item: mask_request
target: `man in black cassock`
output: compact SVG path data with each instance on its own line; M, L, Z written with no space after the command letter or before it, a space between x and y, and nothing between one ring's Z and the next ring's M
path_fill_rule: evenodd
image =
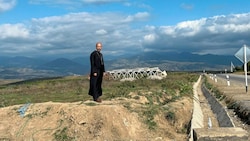
M100 98L98 97L102 96L102 83L103 75L105 71L104 62L103 57L101 52L100 52L102 48L102 44L101 42L97 42L96 45L96 50L91 53L90 58L90 63L91 67L90 74L90 82L89 95L91 95L92 96L94 101L99 102L99 103L102 102Z

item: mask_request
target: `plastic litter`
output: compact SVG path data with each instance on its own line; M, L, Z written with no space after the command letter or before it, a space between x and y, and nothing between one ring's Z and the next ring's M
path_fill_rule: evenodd
M17 111L19 112L21 117L24 117L25 113L27 110L30 104L31 103L28 103L24 105Z

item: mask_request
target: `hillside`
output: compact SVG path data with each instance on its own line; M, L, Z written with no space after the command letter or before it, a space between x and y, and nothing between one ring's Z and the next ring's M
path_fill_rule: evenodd
M23 140L45 140L43 141L52 140L86 140L90 141L117 140L171 140L169 139L184 140L187 138L186 132L182 130L189 122L191 115L192 104L190 99L184 99L171 104L171 107L175 109L179 113L176 113L174 122L168 121L163 113L158 113L154 120L158 125L156 129L154 130L149 129L139 114L135 111L139 110L148 102L145 97L142 97L138 100L117 98L109 101L105 101L101 104L97 104L90 101L67 103L59 103L51 102L30 104L23 118L17 111L22 105L12 106L0 109L0 115L2 120L0 122L0 139L14 140L18 139ZM124 106L129 105L131 110Z
M0 123L0 139L11 140L66 140L64 141L79 140L99 141L108 140L154 140L158 141L173 140L186 140L189 132L188 129L192 112L192 85L198 79L198 74L186 73L169 73L167 78L160 80L152 80L142 79L131 82L122 82L110 80L106 78L104 81L104 93L102 97L103 101L101 104L93 102L87 94L88 88L88 81L86 77L81 77L77 76L45 80L37 80L20 82L1 86L0 93L1 106L0 111L1 120Z
M64 76L75 74L83 74L84 70L85 70L84 66L80 64L75 62L68 59L63 58L59 58L44 64L38 67L38 69L47 70L52 70L58 73L59 76Z

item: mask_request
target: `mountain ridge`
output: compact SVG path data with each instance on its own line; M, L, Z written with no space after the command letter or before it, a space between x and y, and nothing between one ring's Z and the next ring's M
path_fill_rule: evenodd
M106 71L117 69L145 67L158 67L163 70L170 71L191 71L214 70L219 70L230 69L231 61L235 66L242 65L242 64L235 56L231 55L218 55L208 54L202 55L185 52L175 53L177 52L145 52L134 56L124 57L118 57L111 59L105 60L105 53L104 58L105 63ZM39 77L49 77L73 75L84 75L89 73L90 68L89 57L87 56L78 56L70 59L65 57L61 57L52 59L27 57L23 56L7 57L0 56L1 63L0 66L0 71L1 75L0 78L4 79L13 78L20 78L27 79Z

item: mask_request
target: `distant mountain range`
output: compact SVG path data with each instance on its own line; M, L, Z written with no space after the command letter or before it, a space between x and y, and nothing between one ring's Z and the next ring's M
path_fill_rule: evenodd
M145 52L145 53L127 57L117 57L110 60L111 56L106 58L110 58L106 60L104 55L106 71L117 69L145 67L158 67L163 70L170 71L191 71L214 70L221 70L230 69L231 62L236 66L243 65L235 56L225 55L215 55L209 54L203 55L193 54L186 52L181 53L167 52ZM90 69L89 57L77 57L72 59L64 58L47 59L24 57L25 56L9 57L0 57L0 79L27 79L48 77L52 77L72 75L81 75L88 74Z
M173 52L144 52L146 53L135 55L137 56L132 56L128 58L122 58L114 60L109 61L108 65L107 63L108 68L117 69L127 68L144 67L158 67L162 70L171 71L193 71L214 70L216 71L221 70L226 70L224 69L230 70L231 68L231 62L236 66L242 66L242 64L235 56L231 55L216 55L210 54L202 55L194 54L186 52L179 53Z

